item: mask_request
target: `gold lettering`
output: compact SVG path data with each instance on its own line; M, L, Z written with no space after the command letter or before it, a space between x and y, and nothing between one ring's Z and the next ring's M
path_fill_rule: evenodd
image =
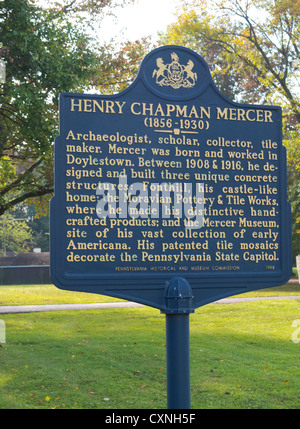
M81 103L82 101L80 98L76 104L75 99L71 99L71 111L75 111L75 107L78 107L78 111L82 111Z
M230 108L226 107L226 108L217 107L216 110L218 120L222 119L224 120L237 121L264 122L273 122L272 117L272 113L270 110L254 109Z
M84 112L92 112L91 100L85 99L84 100Z

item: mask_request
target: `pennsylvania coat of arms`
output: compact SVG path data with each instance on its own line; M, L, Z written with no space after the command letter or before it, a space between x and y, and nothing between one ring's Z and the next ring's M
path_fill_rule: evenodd
M197 74L192 71L194 65L193 61L189 60L186 65L179 64L179 58L177 54L173 52L171 55L171 63L165 65L162 58L157 58L156 63L158 68L153 71L152 77L156 79L156 83L160 86L170 86L175 89L182 87L186 88L190 88L194 86L197 80Z

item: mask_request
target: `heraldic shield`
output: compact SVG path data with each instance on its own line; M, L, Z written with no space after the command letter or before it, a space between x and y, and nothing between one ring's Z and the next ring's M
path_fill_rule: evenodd
M186 65L180 64L179 57L175 52L171 52L171 63L167 64L164 64L164 60L161 58L157 58L156 63L158 68L153 71L153 77L156 77L156 83L161 86L170 86L175 89L182 87L187 88L193 87L197 80L197 73L193 72L194 64L193 60L189 60Z
M154 50L145 57L142 68L145 82L149 89L158 95L165 96L176 99L188 99L201 94L205 89L209 83L213 83L209 70L205 61L193 51L180 46L167 45Z

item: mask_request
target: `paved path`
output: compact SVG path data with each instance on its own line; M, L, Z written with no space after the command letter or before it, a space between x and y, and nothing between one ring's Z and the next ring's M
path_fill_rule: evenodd
M41 312L51 311L72 310L96 309L119 308L142 307L144 305L134 302L126 301L124 302L102 303L78 304L68 304L46 305L6 306L0 306L0 314L22 313ZM283 296L277 297L268 297L238 298L227 298L216 301L211 304L230 304L234 303L254 301L263 300L277 300L292 299L296 299L300 300L300 296Z
M43 305L29 305L21 306L23 305L13 306L0 306L0 314L17 313L40 312L50 311L73 310L95 309L116 308L139 307L143 305L132 302L114 302L112 303L90 303L82 304L65 304Z

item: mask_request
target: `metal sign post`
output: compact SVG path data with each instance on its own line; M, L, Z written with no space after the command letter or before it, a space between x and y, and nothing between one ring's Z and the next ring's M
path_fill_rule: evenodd
M190 376L190 344L189 321L189 314L166 314L166 336L167 358L167 407L170 409L191 409Z
M191 405L190 382L190 344L189 317L190 313L194 312L193 303L193 296L191 287L184 278L173 278L170 282L166 290L166 297L168 310L165 311L166 317L167 378L167 403L169 409L190 409Z

